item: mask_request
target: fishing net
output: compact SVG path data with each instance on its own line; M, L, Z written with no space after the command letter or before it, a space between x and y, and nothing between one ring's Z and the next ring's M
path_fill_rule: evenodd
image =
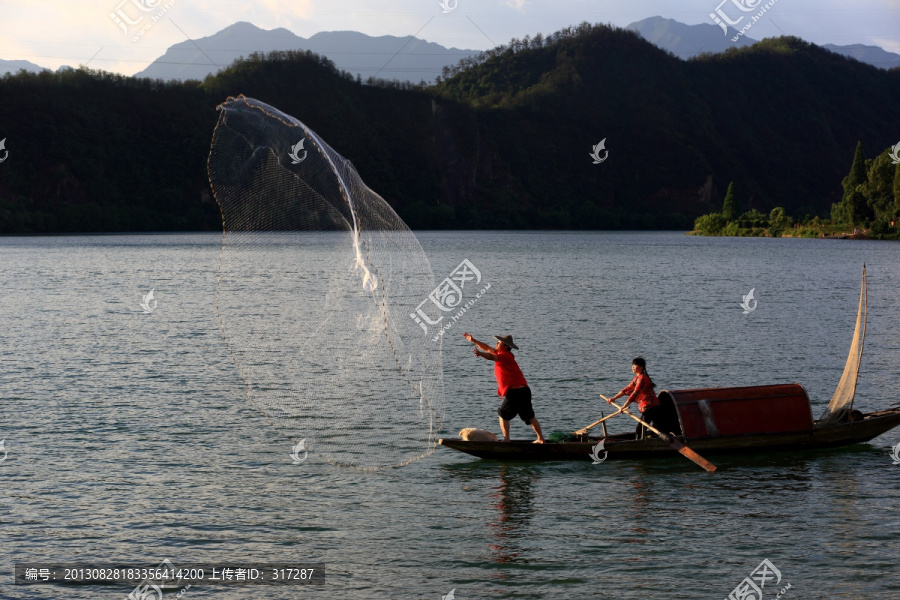
M836 423L844 419L852 408L857 382L864 342L867 317L867 288L866 271L864 265L858 311L852 343L841 379L822 417L816 422L816 426L820 427Z
M557 431L553 431L548 435L548 440L553 443L565 443L579 441L580 437L570 432Z
M217 308L225 340L244 380L247 399L293 442L305 441L303 449L335 464L371 468L403 465L433 452L443 413L443 390L440 339L435 340L410 316L435 287L432 269L417 239L387 203L365 185L353 166L303 123L257 100L241 96L222 103L208 161L209 180L222 213L224 233L219 268Z

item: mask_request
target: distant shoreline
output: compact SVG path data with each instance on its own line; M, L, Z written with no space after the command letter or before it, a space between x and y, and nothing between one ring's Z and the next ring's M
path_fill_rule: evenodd
M870 230L854 233L843 232L830 234L827 232L821 232L817 235L811 235L783 233L779 236L763 235L713 235L704 233L698 230L693 230L686 233L687 236L708 237L737 237L780 238L814 239L837 240L885 241L900 241L894 237L881 237L877 235L873 235Z

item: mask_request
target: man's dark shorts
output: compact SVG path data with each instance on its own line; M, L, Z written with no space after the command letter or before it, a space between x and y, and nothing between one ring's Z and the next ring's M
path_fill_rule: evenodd
M511 420L518 415L527 425L535 416L531 401L532 396L530 388L526 386L521 388L509 389L502 403L497 412L500 417L506 420Z

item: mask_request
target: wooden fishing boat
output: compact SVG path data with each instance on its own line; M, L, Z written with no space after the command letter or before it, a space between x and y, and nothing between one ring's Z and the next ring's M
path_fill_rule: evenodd
M900 425L900 406L891 409L863 414L861 420L841 422L820 427L813 426L801 431L761 431L753 433L722 433L721 427L719 435L695 436L675 435L674 438L703 456L730 453L746 453L766 451L803 450L837 447L866 442ZM442 445L484 459L513 460L590 460L594 446L602 440L608 459L639 458L678 454L669 444L654 435L637 441L633 433L615 435L590 437L584 441L536 444L531 440L504 442L482 442L443 438L438 441ZM717 391L739 392L742 388L723 388L719 390L689 390L697 393ZM710 402L712 411L717 411L720 403ZM756 390L790 386L763 386ZM684 392L667 392L674 395ZM746 421L750 425L758 421Z
M703 388L660 392L659 399L664 410L662 430L670 434L668 442L655 435L636 440L633 433L593 437L582 433L576 441L536 444L531 441L486 442L447 438L439 439L441 445L484 459L517 460L592 460L595 446L601 441L607 459L634 458L674 455L680 445L702 455L830 448L866 442L900 425L900 406L864 414L852 409L864 341L867 310L867 285L864 265L859 306L853 340L841 380L825 412L819 420L813 421L809 397L800 383L744 387Z

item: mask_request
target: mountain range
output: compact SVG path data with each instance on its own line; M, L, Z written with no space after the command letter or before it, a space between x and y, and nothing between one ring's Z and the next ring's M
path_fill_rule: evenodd
M6 73L16 73L22 70L29 72L39 72L47 69L29 61L25 60L4 60L0 59L0 76Z
M246 22L237 22L210 36L178 43L168 48L164 54L133 76L167 80L200 80L255 52L267 52L279 50L307 50L332 60L337 68L365 80L371 77L404 81L433 83L444 68L477 55L479 50L451 48L410 36L372 36L352 31L320 32L308 38L301 37L284 28L265 30ZM736 43L730 40L739 33L731 27L725 36L720 28L712 24L687 25L674 20L656 16L633 23L626 28L638 33L649 42L686 60L704 53L717 53L754 44L758 41L742 35ZM842 55L885 69L900 66L900 56L877 47L858 44L843 46L827 44L822 47ZM15 60L0 60L0 75L6 72L14 73L21 69L36 73L44 68L29 61Z
M719 27L711 23L707 24L687 25L674 20L657 16L644 19L628 25L626 29L634 31L651 43L662 49L667 50L679 58L687 60L705 52L712 53L720 53L734 47L739 48L752 45L758 41L744 36L739 37L737 42L730 41L739 32L730 27L726 36Z
M742 35L735 43L731 41L739 32L729 26L727 34L723 34L722 30L714 24L687 25L674 20L656 16L633 23L626 28L636 32L645 39L658 47L671 52L676 56L686 60L704 53L720 53L732 48L740 48L755 44L759 41ZM900 66L900 54L888 52L879 47L860 44L841 46L833 44L826 44L821 46L831 51L883 69L890 69Z
M237 59L255 52L267 52L277 50L302 50L328 57L338 69L362 78L375 77L390 79L432 82L444 67L474 54L478 51L449 48L410 36L403 37L385 36L374 37L352 31L320 32L307 39L296 35L286 29L263 30L247 22L238 22L211 36L173 45L160 58L134 76L173 80L201 79L233 63Z

